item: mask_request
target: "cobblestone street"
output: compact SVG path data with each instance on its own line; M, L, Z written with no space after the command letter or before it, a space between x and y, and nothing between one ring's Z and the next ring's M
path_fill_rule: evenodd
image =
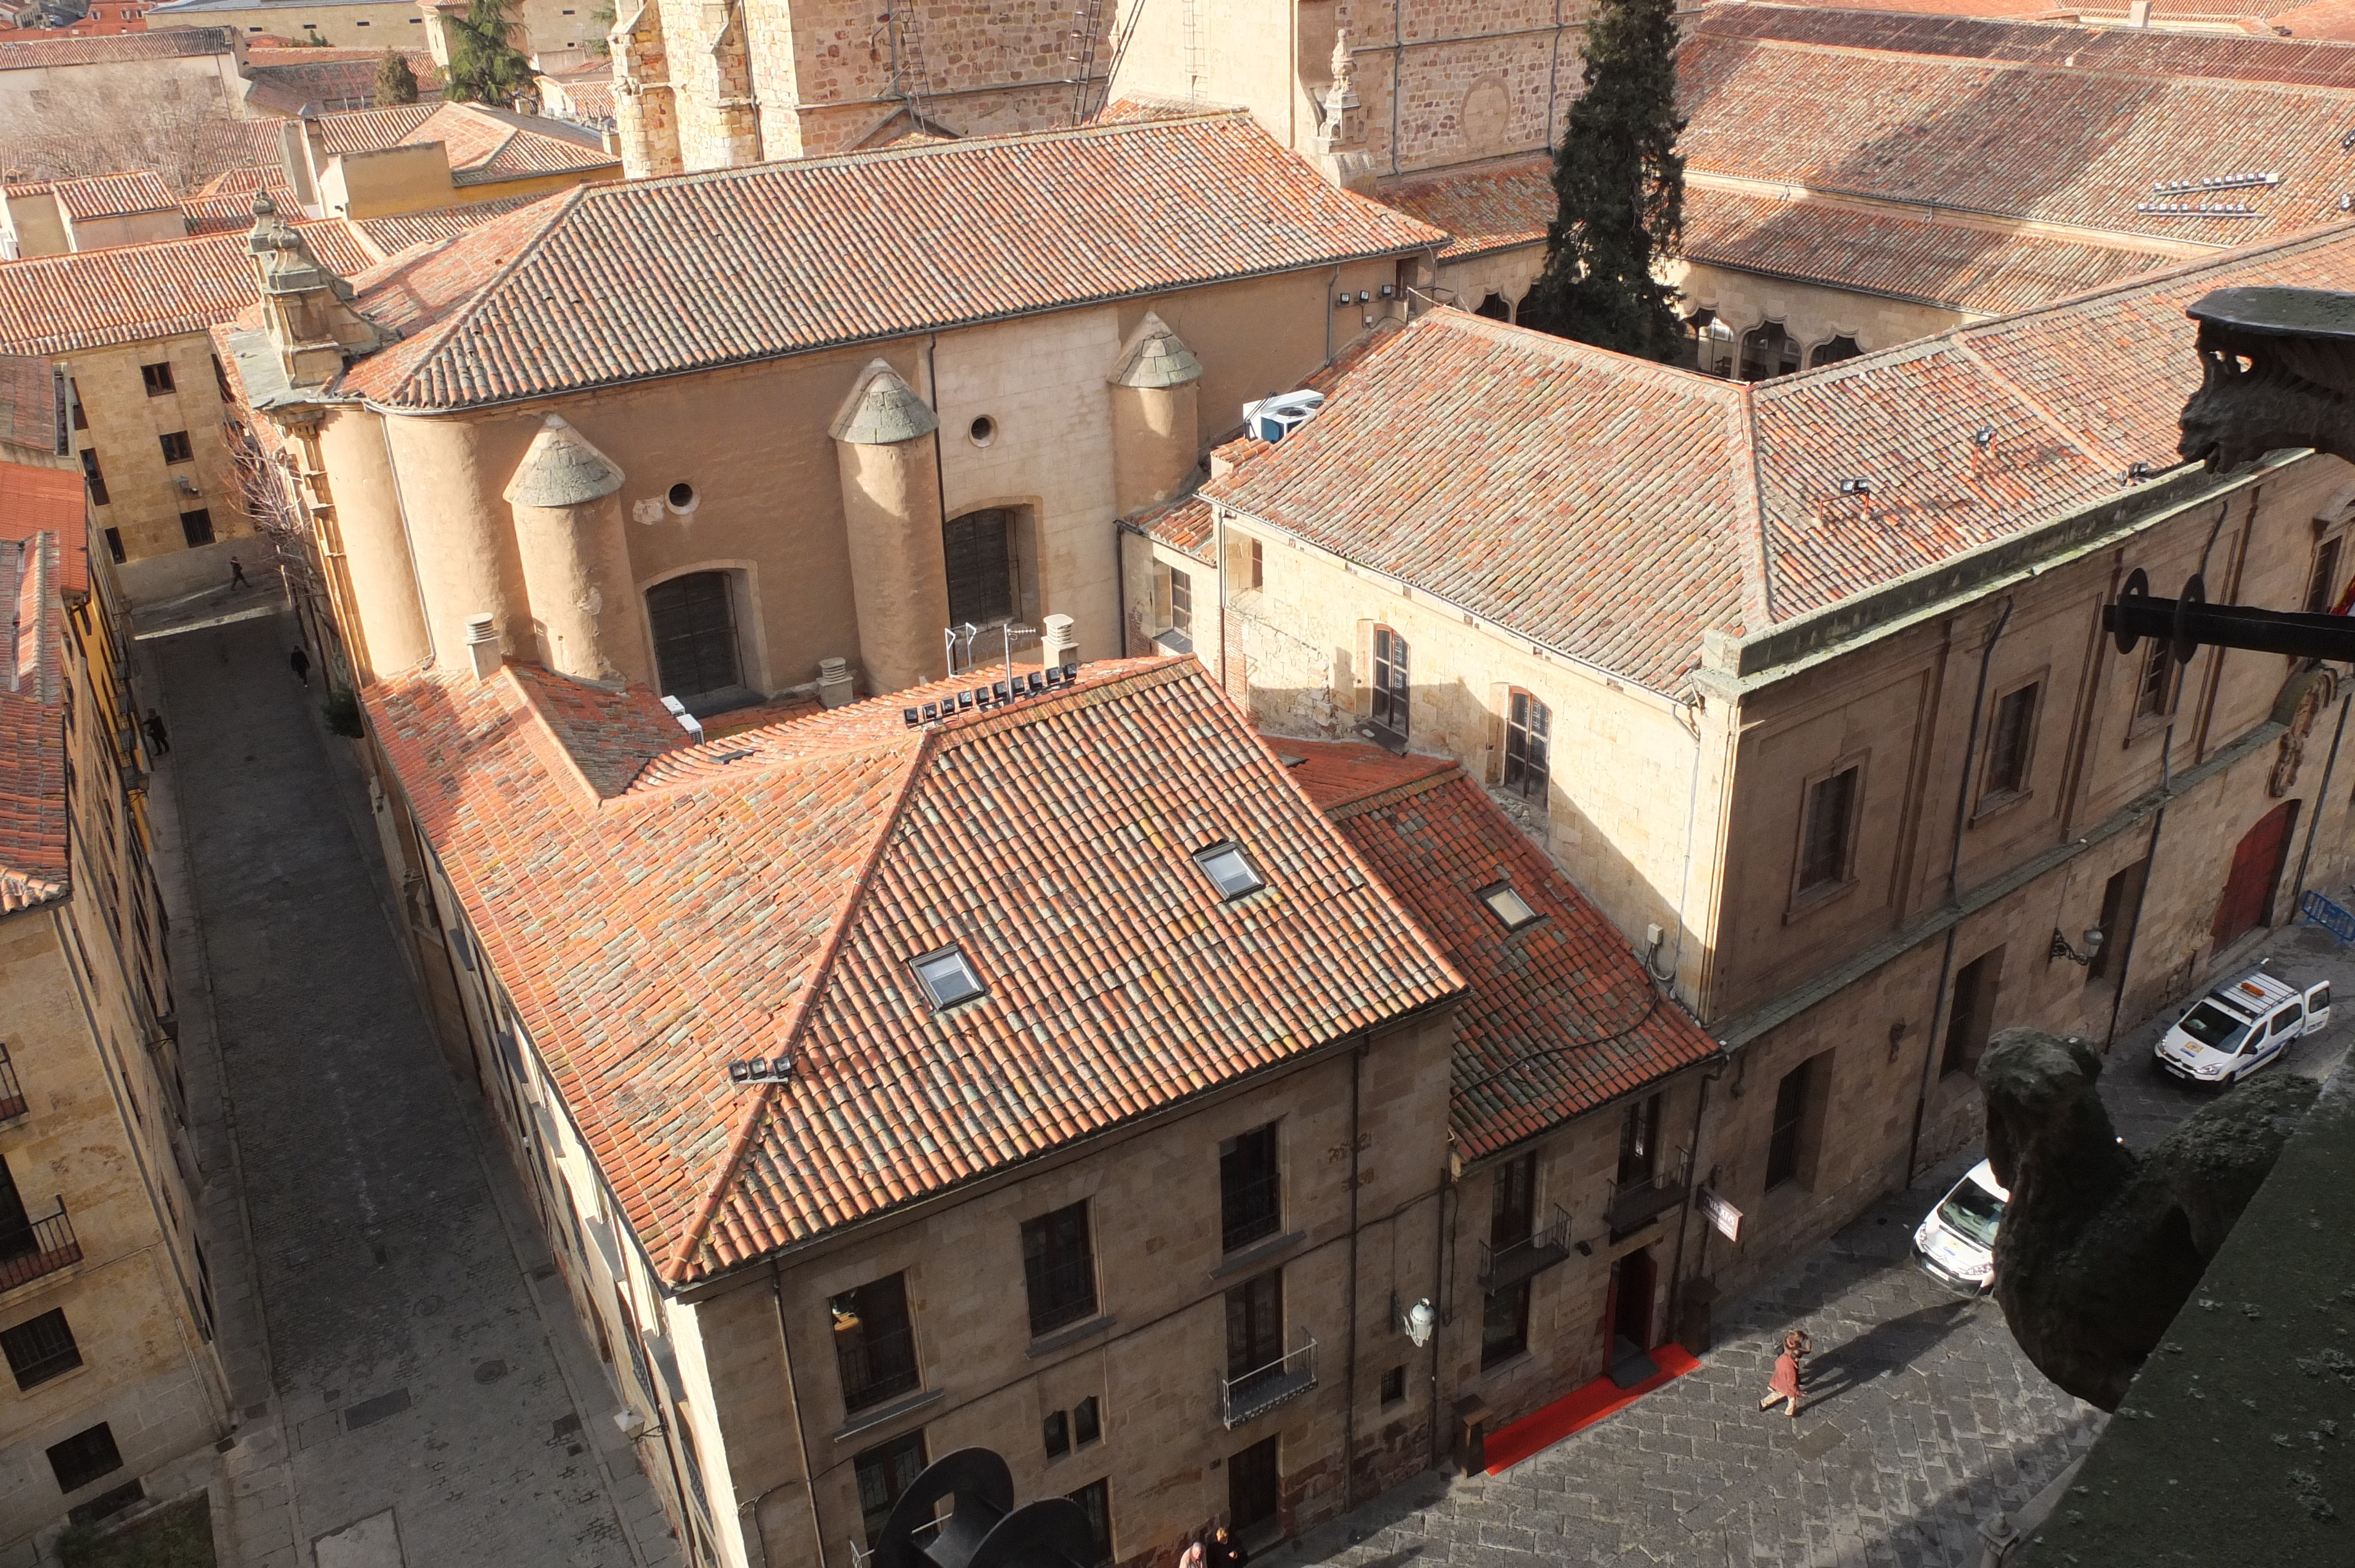
M285 663L293 622L272 617L216 625L143 646L176 741L157 781L159 868L166 884L189 1089L204 1168L209 1269L240 1423L214 1489L218 1536L238 1568L390 1568L496 1563L506 1568L647 1568L678 1560L655 1499L611 1414L617 1404L571 1311L526 1196L433 1042L380 895L380 856L345 742L322 736L314 712L324 692L297 685Z
M1978 1157L1975 1151L1948 1161L1908 1192L1888 1199L1772 1283L1727 1307L1700 1369L1497 1477L1423 1478L1302 1539L1295 1559L1354 1568L1528 1563L1671 1564L1678 1568L1834 1565L1977 1568L1979 1523L2033 1497L2099 1433L2103 1414L2049 1384L2014 1347L1997 1306L1944 1290L1910 1260L1910 1234L1938 1195ZM2146 1147L2208 1100L2206 1095L2163 1078L2151 1064L2150 1048L2182 1006L2120 1033L2100 1082L2105 1100L2130 1146ZM2271 955L2278 971L2300 982L2331 979L2339 1010L2332 1028L2296 1044L2277 1071L2325 1077L2355 1038L2355 962L2317 927L2279 929L2228 973ZM1808 1404L1796 1422L1757 1410L1782 1332L1796 1324L1813 1334Z

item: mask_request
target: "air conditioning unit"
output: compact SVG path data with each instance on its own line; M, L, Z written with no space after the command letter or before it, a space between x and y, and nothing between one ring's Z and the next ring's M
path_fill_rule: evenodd
M1248 434L1269 443L1279 441L1313 418L1326 403L1326 394L1312 390L1302 390L1245 404L1242 411Z

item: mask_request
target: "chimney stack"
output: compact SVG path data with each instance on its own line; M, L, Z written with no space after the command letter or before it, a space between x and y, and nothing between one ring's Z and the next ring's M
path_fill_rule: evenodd
M473 670L478 680L486 680L499 670L503 662L502 648L494 616L487 613L468 616L466 644Z
M1041 646L1043 665L1050 668L1077 664L1079 658L1073 617L1061 614L1051 614L1043 618Z

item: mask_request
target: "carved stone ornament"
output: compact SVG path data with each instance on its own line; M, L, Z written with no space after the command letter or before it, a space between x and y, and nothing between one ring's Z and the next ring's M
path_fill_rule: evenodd
M2191 305L2188 313L2200 325L2196 345L2202 363L2203 382L2180 412L2179 453L2187 460L2202 461L2211 471L2234 469L2280 449L2311 448L2355 462L2355 293L2278 287L2238 287L2214 291Z
M2274 710L2275 717L2290 726L2279 742L2276 760L2268 778L2268 794L2275 799L2287 796L2295 787L2308 739L2319 715L2337 696L2337 677L2326 668L2294 674L2282 690Z

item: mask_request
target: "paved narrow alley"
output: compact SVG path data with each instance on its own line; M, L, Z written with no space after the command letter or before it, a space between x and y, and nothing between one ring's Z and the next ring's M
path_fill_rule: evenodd
M206 1173L210 1269L240 1424L215 1493L235 1563L261 1567L391 1568L464 1563L636 1568L677 1561L653 1493L611 1415L615 1400L573 1317L517 1180L483 1136L477 1108L434 1044L379 892L380 864L356 770L318 726L319 684L298 686L286 663L293 620L272 616L143 643L175 744L160 772L155 800L189 1084Z

